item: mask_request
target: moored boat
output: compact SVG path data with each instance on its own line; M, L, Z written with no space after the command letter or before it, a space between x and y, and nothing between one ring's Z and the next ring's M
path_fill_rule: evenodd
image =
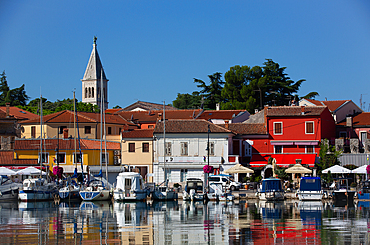
M178 195L173 188L172 188L165 186L157 186L152 193L152 199L156 201L165 201L176 200L178 199Z
M183 192L183 200L186 201L202 201L205 199L205 195L206 195L204 192L203 182L201 179L195 178L188 178L185 185L185 189Z
M84 189L79 192L80 195L83 201L103 201L110 200L111 198L111 192L110 190L103 181L99 179L95 179L91 181L90 181Z
M299 189L297 192L298 197L300 201L313 201L322 200L323 196L323 191L321 187L321 178L319 177L302 177L300 181Z
M283 201L285 197L284 198L284 193L281 180L277 178L271 177L272 178L267 178L262 180L262 184L261 186L256 193L256 194L260 200L271 201Z
M79 195L80 190L79 186L72 184L67 184L67 185L59 189L59 196L60 200L66 201L81 200L80 193Z
M361 183L361 187L357 194L358 199L361 200L370 200L370 180L366 180Z
M148 190L145 186L142 176L138 173L134 172L121 172L117 177L116 187L114 188L113 193L113 197L115 201L139 201L144 200L147 198L148 194Z
M48 182L46 179L42 178L35 178L31 179L24 179L23 184L18 196L21 201L45 201L52 200L57 192L57 190L56 185L52 182Z
M334 191L333 192L333 198L334 202L340 205L351 203L353 203L356 191L352 190L349 189L348 184L348 178L339 178L334 180L336 180L336 186Z
M12 182L12 180L6 176L1 176L0 174L0 200L5 200L18 199L19 188L23 185L19 183Z
M209 191L207 194L208 199L212 201L233 201L235 198L235 196L228 191L226 191L222 184L210 183L209 187Z

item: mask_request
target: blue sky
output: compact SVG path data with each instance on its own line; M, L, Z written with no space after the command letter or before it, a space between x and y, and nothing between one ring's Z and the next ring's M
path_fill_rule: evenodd
M369 112L370 100L369 82L370 77L370 1L347 0L323 1L319 0L265 1L246 0L242 1L115 1L74 0L54 1L45 0L19 1L2 0L0 4L0 71L5 70L10 88L14 88L25 84L27 93L33 100L41 95L51 101L72 98L75 89L77 99L81 101L81 81L92 49L93 37L97 36L98 51L109 82L108 94L109 108L118 105L125 107L139 100L156 103L170 103L177 98L177 93L191 93L198 90L193 78L209 82L208 75L218 72L224 74L234 65L262 66L265 59L271 59L284 67L293 81L305 79L298 94L302 96L312 91L320 93L319 100L336 100L351 99L359 106L362 94L363 109Z

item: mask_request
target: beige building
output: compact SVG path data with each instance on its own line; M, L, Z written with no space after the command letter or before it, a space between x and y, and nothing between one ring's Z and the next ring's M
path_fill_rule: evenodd
M153 173L153 129L136 129L138 130L126 131L122 132L121 159L121 165L131 169L131 171L138 171L143 177L147 182L152 182L152 178L147 175L149 173Z

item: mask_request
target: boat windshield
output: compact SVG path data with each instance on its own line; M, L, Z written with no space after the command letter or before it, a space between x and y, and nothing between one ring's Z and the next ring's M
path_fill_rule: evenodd
M321 191L321 179L319 178L302 178L300 184L300 191Z
M277 179L278 180L270 180L262 181L262 192L271 191L282 191L282 186L281 181Z

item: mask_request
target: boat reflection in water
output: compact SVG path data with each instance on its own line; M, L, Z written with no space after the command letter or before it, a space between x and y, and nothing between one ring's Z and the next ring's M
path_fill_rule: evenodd
M298 205L299 210L301 219L303 225L314 226L317 228L320 228L322 222L322 218L323 204L321 201L300 201Z
M136 229L140 229L148 225L148 217L149 207L146 202L128 203L119 202L115 202L113 208L114 206L114 212L117 220L118 230L120 232L131 231L135 231Z

